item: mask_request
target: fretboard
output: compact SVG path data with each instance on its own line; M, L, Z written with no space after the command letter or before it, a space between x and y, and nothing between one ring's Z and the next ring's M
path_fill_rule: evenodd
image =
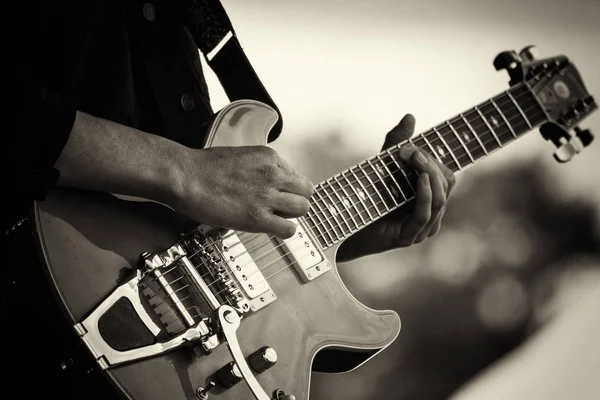
M399 157L399 148L409 143L414 144L457 174L499 149L504 147L548 120L546 115L537 98L526 84L520 84L448 120L408 141L399 144L336 175L317 185L311 200L310 212L303 219L323 249L330 247L414 199L417 176L415 169L404 166Z

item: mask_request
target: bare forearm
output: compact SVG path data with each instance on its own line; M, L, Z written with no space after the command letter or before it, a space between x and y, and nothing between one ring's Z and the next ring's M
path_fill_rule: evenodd
M70 137L55 166L60 171L59 186L70 187L135 196L169 204L180 186L180 161L186 152L186 148L172 141L78 111Z

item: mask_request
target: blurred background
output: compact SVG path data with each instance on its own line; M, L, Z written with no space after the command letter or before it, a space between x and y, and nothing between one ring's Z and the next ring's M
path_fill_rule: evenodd
M598 400L600 396L600 244L600 141L595 142L568 164L559 164L552 159L554 148L537 130L457 176L459 181L449 204L443 227L438 235L422 244L338 265L346 285L359 300L372 308L397 310L404 325L395 343L364 366L342 376L313 374L311 399L456 399ZM386 133L408 112L416 116L418 134L508 88L508 74L495 71L492 62L497 53L537 44L540 57L567 55L578 68L590 93L600 98L600 1L550 0L452 0L223 0L246 52L284 114L284 133L273 146L299 170L316 183L379 152ZM210 70L207 78L216 110L228 101ZM600 111L586 120L583 126L600 135Z

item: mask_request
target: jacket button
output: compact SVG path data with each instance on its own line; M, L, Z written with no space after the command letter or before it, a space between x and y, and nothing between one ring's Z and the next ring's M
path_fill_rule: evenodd
M154 21L156 18L156 7L151 3L145 3L142 10L143 12L143 16L149 21Z
M188 112L191 112L195 107L195 102L193 94L189 93L185 93L181 98L181 105L184 110Z

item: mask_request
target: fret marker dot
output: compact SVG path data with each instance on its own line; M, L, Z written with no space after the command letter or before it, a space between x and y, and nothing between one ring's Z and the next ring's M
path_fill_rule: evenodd
M333 215L336 215L337 213L337 211L335 207L331 206L328 208L329 212Z
M393 195L397 200L400 196L400 195L397 189L395 188L397 187L392 186L391 189Z
M493 116L491 120L494 125L494 126L498 127L499 125L499 124L498 120L494 117Z
M447 155L446 154L444 150L441 146L438 145L437 148L437 150L440 156L443 158Z
M363 200L366 199L366 195L365 195L364 191L360 190L359 191L359 195Z
M344 198L343 203L346 207L349 207L350 205L350 203L348 199L346 198Z
M471 138L469 134L467 133L463 133L463 137L466 142L470 142Z

